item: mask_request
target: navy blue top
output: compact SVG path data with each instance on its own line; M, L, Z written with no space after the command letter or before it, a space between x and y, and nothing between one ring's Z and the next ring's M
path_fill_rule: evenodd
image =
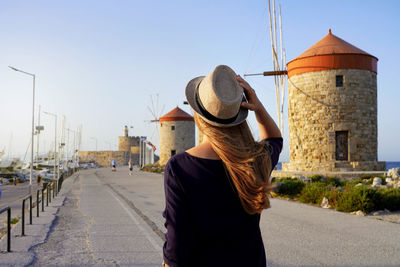
M167 232L163 250L164 260L170 267L181 266L244 266L248 267L257 266L266 266L266 257L259 225L260 214L251 215L245 212L234 187L225 171L222 161L195 157L185 152L181 152L172 157L168 162L165 169L165 178L164 182L166 202L166 206L163 216L166 220L165 225ZM283 142L282 138L271 138L264 141L271 145L271 162L273 169L278 161Z

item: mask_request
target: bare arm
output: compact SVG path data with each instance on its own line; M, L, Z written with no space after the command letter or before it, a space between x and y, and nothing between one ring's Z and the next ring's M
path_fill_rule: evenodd
M254 89L252 89L250 85L242 78L238 74L237 79L239 83L244 90L248 103L244 102L241 103L241 106L246 108L255 112L256 119L258 123L259 131L261 140L263 139L275 137L281 137L281 133L274 121L270 116L261 102L258 98L256 94Z

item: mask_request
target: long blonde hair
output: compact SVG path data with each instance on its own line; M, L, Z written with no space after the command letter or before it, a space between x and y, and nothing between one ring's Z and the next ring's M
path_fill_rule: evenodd
M226 128L214 126L208 123L195 112L195 122L201 132L206 135L213 149L221 159L230 178L237 192L244 210L249 214L261 213L262 210L270 207L270 203L268 197L271 189L269 177L271 170L271 159L269 150L265 142L256 142L253 137L246 121L236 126Z

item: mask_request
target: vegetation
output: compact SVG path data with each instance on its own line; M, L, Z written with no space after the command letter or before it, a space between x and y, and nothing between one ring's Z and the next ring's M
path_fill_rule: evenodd
M299 195L305 185L302 181L295 179L287 178L282 179L278 180L281 184L278 189L278 194L283 196L293 198Z
M375 189L370 186L376 176L366 175L352 181L342 181L334 177L330 177L326 178L319 175L315 175L310 178L311 182L306 183L299 179L283 178L273 180L277 187L274 191L277 196L296 198L301 202L320 205L324 196L328 199L330 207L339 211L350 212L361 210L366 213L376 210L380 210L387 209L393 211L400 210L400 189L390 188L383 188ZM384 184L384 178L380 177L382 180L382 184Z
M15 224L18 223L19 219L17 218L12 218L10 221L11 224Z
M327 186L325 183L319 182L313 182L315 183L310 183L305 186L301 192L301 197L300 195L299 201L305 203L317 204L321 203L322 200L325 195L325 193L327 190Z
M164 171L165 166L162 166L157 163L153 163L155 164L148 164L141 168L142 171L144 171L156 173L163 173Z

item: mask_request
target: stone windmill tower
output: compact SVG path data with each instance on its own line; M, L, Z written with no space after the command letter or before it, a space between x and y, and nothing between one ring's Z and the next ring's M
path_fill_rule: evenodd
M172 110L160 118L159 117L160 129L160 165L165 165L171 156L184 151L194 146L195 146L195 127L194 118L190 115L182 110L178 106Z
M288 82L288 109L290 152L290 163L283 163L283 171L362 171L385 170L385 162L377 162L377 58L367 53L332 34L330 29L326 36L303 53L287 64Z

